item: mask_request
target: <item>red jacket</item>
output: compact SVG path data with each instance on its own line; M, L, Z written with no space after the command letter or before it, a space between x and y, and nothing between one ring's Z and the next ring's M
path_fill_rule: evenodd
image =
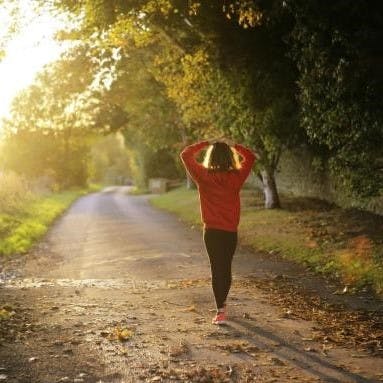
M203 141L186 147L180 155L186 169L198 187L200 202L201 218L205 228L214 228L233 232L237 231L240 215L240 200L239 193L242 186L249 174L255 159L255 155L248 149L238 144L234 145L234 149L244 158L241 163L241 167L238 171L218 172L209 172L206 168L196 161L195 155L209 145L208 141Z

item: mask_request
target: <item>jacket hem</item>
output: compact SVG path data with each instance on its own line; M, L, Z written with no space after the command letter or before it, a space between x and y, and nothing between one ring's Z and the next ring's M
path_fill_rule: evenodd
M205 224L203 225L204 229L214 229L226 231L231 232L237 232L238 230L238 228L228 227L219 225L209 224Z

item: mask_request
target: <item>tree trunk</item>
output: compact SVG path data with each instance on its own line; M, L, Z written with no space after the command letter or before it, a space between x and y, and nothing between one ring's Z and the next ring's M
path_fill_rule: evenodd
M185 128L185 126L180 122L179 121L180 132L182 140L183 146L185 146L189 143ZM185 171L186 175L186 186L188 190L195 189L196 189L196 186L194 182L190 176L189 175L187 171Z
M265 208L268 209L280 208L280 202L276 184L274 174L274 172L269 170L263 170L261 173L261 177L265 199Z

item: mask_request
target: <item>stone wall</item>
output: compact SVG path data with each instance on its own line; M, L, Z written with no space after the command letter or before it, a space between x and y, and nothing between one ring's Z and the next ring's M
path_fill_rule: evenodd
M320 163L306 147L301 148L284 152L281 158L276 177L278 189L281 193L286 193L298 196L317 198L325 200L346 208L357 208L383 215L383 196L374 198L357 200L348 196L337 183L334 177L331 178L328 170L326 164ZM253 177L254 182L259 182Z
M300 148L302 149L291 151L286 151L282 154L276 177L277 184L280 191L294 194L294 195L325 199L333 202L334 198L334 188L331 184L328 176L328 172L324 169L314 168L313 163L315 160L312 154L305 148Z

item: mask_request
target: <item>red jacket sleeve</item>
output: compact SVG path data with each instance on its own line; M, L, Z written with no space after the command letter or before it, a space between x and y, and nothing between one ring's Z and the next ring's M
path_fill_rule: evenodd
M209 141L202 141L195 144L190 145L184 148L180 155L183 163L186 169L194 181L198 182L201 178L206 169L199 163L197 161L195 157L201 150L209 145Z
M256 157L254 153L249 149L239 144L235 144L234 149L243 157L243 161L241 163L241 167L239 170L239 176L240 184L242 185L245 181L249 174L255 161Z

